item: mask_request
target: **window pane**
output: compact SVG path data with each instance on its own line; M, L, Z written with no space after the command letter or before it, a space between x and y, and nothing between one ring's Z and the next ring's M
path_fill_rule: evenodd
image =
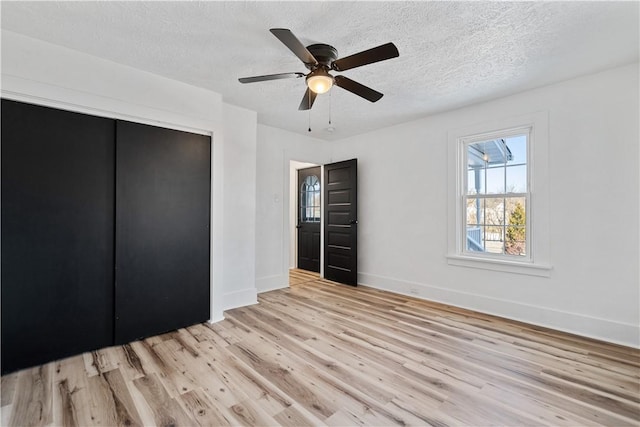
M526 228L517 226L507 226L506 230L505 245L505 253L511 255L526 256Z
M319 222L320 218L320 182L317 176L311 175L306 177L301 187L300 199L301 211L301 221L306 222Z
M483 220L484 200L476 198L467 198L467 218L466 222L469 224L482 224Z
M506 187L507 192L516 193L523 193L527 191L527 165L522 165L518 166L507 167L506 169L507 189Z
M527 135L521 135L504 139L511 155L511 160L508 160L507 164L523 164L527 162Z
M469 170L467 174L467 190L466 194L482 194L485 192L484 185L484 168L474 168L476 169Z
M474 143L467 145L467 169L470 169L478 167L484 167L485 163L486 155L485 144L482 142L478 143Z
M486 144L483 142L478 142L470 144L466 145L467 157L467 176L468 178L466 192L468 194L483 194L484 192L485 172L487 164L487 153Z
M526 225L526 198L522 197L508 197L505 199L506 207L506 225Z
M468 251L480 252L484 251L484 245L482 237L482 227L474 224L468 224L466 230L466 243Z
M485 250L490 253L503 254L504 252L503 237L502 233L504 228L500 226L486 226L484 229L484 236Z
M305 203L304 205L309 208L313 206L313 198L312 200L313 193L307 191L305 195Z
M500 197L501 198L489 198L485 199L484 210L484 223L487 225L504 225L504 212L505 214L504 198Z
M464 192L467 194L476 194L476 190L475 189L476 185L475 174L472 170L468 170L467 175L466 191Z
M488 168L486 171L487 176L486 177L487 184L486 185L486 190L487 194L495 194L504 193L505 167L497 167L495 168Z
M526 256L526 198L507 198L507 224L505 235L505 253L512 255Z

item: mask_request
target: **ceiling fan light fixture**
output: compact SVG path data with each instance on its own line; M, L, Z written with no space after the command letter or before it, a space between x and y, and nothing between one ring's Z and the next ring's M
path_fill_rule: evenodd
M321 43L317 43L306 46L288 29L280 28L273 28L269 31L292 52L299 59L310 72L306 74L298 72L281 73L240 78L239 83L249 83L290 78L306 77L305 82L307 86L298 110L303 111L310 110L318 94L325 94L335 85L372 103L381 100L383 94L344 76L340 75L334 77L328 72L333 71L340 72L400 56L398 50L393 43L388 43L338 59L338 51L332 46Z
M333 77L324 70L320 69L310 73L306 78L306 84L310 90L317 94L321 94L325 93L329 91L333 85L334 81Z

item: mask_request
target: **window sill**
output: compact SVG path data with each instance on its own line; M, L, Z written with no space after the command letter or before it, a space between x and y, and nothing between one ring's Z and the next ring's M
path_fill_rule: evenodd
M460 255L447 255L448 263L450 265L460 266L464 267L475 268L519 274L543 277L550 277L552 266L548 265L521 262L495 259L491 259Z

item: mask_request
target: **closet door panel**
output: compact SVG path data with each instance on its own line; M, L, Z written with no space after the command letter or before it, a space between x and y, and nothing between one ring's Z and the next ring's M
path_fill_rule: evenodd
M4 373L90 350L111 345L113 338L113 294L115 121L107 119L6 100L2 100L1 142L2 146L2 253L1 257L2 303L2 369Z
M123 121L117 121L116 176L116 240L115 343L123 343L208 320L210 307L210 137Z

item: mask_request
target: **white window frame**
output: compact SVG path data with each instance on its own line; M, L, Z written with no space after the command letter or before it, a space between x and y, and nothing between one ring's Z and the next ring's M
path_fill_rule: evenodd
M463 128L449 131L448 142L448 243L447 260L449 265L477 268L521 274L550 277L551 264L549 258L549 236L548 131L548 112L540 112L469 126ZM467 176L466 149L469 143L523 134L527 134L527 191L524 195L526 199L527 231L527 256L520 258L514 256L481 252L471 252L466 250L466 214L465 193Z
M468 146L474 143L499 139L504 139L516 136L526 135L527 139L526 147L527 153L526 159L530 158L529 151L532 127L525 127L523 128L507 129L487 134L476 135L465 137L459 139L461 156L459 169L463 176L461 179L462 187L460 193L462 211L459 219L462 230L459 237L463 240L459 244L460 252L466 256L491 259L525 262L532 262L530 239L531 233L530 219L532 215L530 207L530 194L529 190L530 180L530 169L527 164L526 191L521 193L508 193L505 185L505 192L492 194L480 194L468 195ZM526 222L526 256L518 257L511 255L499 254L487 252L475 252L466 250L466 242L467 238L466 233L467 226L466 207L468 198L477 198L481 199L506 197L518 197L526 199L525 205L527 221ZM503 224L502 228L506 228Z

